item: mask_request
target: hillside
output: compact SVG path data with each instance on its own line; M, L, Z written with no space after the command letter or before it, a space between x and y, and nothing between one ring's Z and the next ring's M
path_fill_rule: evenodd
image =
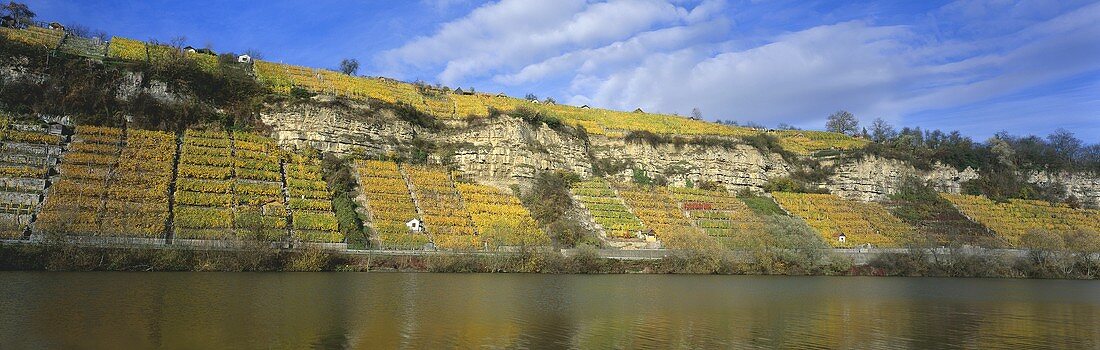
M1034 231L1053 232L1067 242L1100 239L1099 178L1085 166L1035 167L997 165L986 145L973 146L958 158L932 148L812 130L765 130L719 124L672 115L571 106L341 73L264 61L238 62L237 55L214 56L123 38L102 42L32 25L24 29L1 28L0 116L0 233L8 239L219 247L242 242L272 242L284 246L507 251L525 247L592 245L613 249L669 248L679 250L784 248L801 249L973 244L992 248L1025 247ZM565 200L552 202L536 193L552 193ZM423 231L405 226L414 219L422 221ZM905 210L922 205L928 210Z

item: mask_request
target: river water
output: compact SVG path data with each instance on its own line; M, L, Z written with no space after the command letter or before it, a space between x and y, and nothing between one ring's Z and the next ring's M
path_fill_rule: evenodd
M1085 281L846 277L766 277L742 276L365 273L78 273L4 272L0 274L0 349L54 348L59 349L106 348L110 349L309 348L398 348L421 349L468 348L626 348L630 349L709 348L1051 348L1100 349L1100 282Z

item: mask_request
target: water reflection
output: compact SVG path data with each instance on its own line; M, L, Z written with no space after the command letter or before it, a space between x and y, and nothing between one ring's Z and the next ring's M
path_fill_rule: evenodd
M1023 347L1100 348L1100 282L1012 280L631 275L625 276L308 273L0 273L0 348L289 348L362 349L385 348L656 348L1018 348Z

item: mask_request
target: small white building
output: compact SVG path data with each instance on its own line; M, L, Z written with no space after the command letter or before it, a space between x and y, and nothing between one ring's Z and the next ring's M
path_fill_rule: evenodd
M846 240L846 235L843 233L841 233L837 238L840 243L844 243Z
M410 232L418 232L416 233L422 232L424 228L423 227L422 221L419 219L412 219L406 223L406 225Z
M237 62L240 63L251 63L252 59L251 55L243 54L237 57Z

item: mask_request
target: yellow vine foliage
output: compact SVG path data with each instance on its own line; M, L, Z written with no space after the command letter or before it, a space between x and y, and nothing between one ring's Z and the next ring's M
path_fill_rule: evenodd
M645 225L634 214L629 211L623 202L607 182L599 178L595 178L575 184L571 190L574 196L588 211L609 237L616 238L636 238L636 232L646 229Z
M648 227L653 229L658 239L665 241L668 236L688 232L699 232L676 202L671 198L670 194L666 188L657 186L638 186L620 183L616 185L619 194L626 204L632 208L635 215Z
M819 232L825 240L835 247L853 247L867 243L880 247L896 247L908 236L914 234L914 229L889 213L886 209L876 203L848 200L829 194L813 194L777 192L772 194L777 203L789 212L801 218L810 226ZM838 238L841 233L845 234L846 242L840 242Z
M546 245L550 243L548 236L540 230L537 223L515 195L489 186L474 184L458 183L456 186L463 199L465 206L483 240L492 246L527 246Z
M691 188L671 187L672 196L690 216L696 225L708 235L714 238L728 247L743 247L749 240L751 236L763 234L765 229L763 218L756 214L743 202L735 196L725 191L713 191Z
M1012 246L1019 246L1021 237L1031 230L1042 229L1065 235L1077 231L1087 231L1100 234L1100 211L1093 209L1074 209L1062 204L1053 204L1044 201L1012 199L1006 202L999 203L982 196L940 194L955 205L962 213L991 230Z

